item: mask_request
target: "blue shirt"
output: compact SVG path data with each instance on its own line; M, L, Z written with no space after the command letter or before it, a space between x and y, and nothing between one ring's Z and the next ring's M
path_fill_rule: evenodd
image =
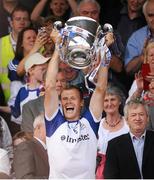
M144 45L145 42L147 38L149 38L151 35L150 31L148 27L149 26L145 26L143 27L138 30L134 32L128 40L125 52L125 56L124 61L125 66L134 58L140 55L141 55Z
M129 17L128 12L128 7L127 5L123 7L120 13L120 19L117 26L117 29L120 35L121 35L122 41L124 45L124 47L126 46L128 39L132 34L134 32L140 28L146 25L146 22L144 17L142 13L139 14L138 17L136 17L132 19Z
M142 133L142 136L138 138L139 137L137 137L131 133L130 134L132 141L136 156L137 160L141 175L141 177L143 177L142 172L142 165L143 153L145 138L145 131L143 135Z
M14 106L11 106L11 114L16 118L18 118L21 114L23 105L27 102L31 100L36 99L38 96L39 98L40 91L41 89L40 88L32 89L32 90L28 88L27 83L25 86L21 87L16 97L15 103Z
M18 77L17 71L17 67L19 63L19 60L15 59L14 59L10 61L8 65L8 77L10 81L23 81L23 77L19 76Z

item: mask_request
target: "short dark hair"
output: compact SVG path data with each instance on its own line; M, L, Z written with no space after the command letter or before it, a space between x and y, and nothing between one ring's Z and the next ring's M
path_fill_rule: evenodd
M42 25L43 27L46 23L50 23L48 22L53 23L56 21L62 21L62 23L64 23L62 18L52 15L48 16L43 20Z
M15 12L20 11L27 12L29 17L29 21L30 19L30 11L25 7L21 5L17 5L13 10L11 14L11 20L12 20Z
M83 92L82 91L78 86L74 85L69 85L69 84L62 90L70 90L74 89L78 91L80 95L80 99L83 100ZM61 100L61 96L60 94L60 98Z

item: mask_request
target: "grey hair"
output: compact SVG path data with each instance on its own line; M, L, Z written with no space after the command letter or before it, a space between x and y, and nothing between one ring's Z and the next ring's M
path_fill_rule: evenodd
M147 17L147 13L146 8L148 3L153 2L154 4L154 0L146 0L144 4L143 3L142 11L145 17Z
M124 94L121 89L116 86L112 84L108 84L106 91L106 94L109 94L118 96L121 103L125 103L125 101L126 99Z
M33 125L34 130L37 126L42 124L45 125L44 114L45 113L41 113L41 114L37 116L34 120Z
M116 86L112 83L108 83L107 89L106 90L106 94L113 95L117 96L120 102L119 109L119 113L123 115L123 108L125 104L126 98L123 92L120 88Z
M129 111L131 108L135 108L141 105L143 106L145 110L148 117L149 117L149 109L145 102L142 100L137 99L133 99L129 101L128 101L126 105L124 107L124 116L127 121L128 117Z
M91 3L96 4L98 11L99 13L100 11L100 7L99 3L95 0L81 0L78 5L77 10L77 12L79 12L82 5L83 4L87 3Z
M148 3L149 0L146 0L144 4L143 5L142 10L145 17L147 16L146 7Z

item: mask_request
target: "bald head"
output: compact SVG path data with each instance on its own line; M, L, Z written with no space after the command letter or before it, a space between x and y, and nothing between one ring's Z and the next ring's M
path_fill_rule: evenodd
M100 6L96 0L83 0L79 3L78 8L78 13L80 16L84 16L89 17L97 21L98 22L99 22Z

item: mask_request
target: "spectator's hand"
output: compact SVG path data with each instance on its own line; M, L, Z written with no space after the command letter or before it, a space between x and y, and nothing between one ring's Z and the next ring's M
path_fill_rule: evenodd
M50 37L54 43L54 44L58 43L58 45L61 41L61 37L58 30L54 28L53 29L51 33L50 32Z
M47 43L48 39L48 37L46 33L38 33L38 34L35 41L34 45L31 51L34 52L36 52Z
M139 72L135 74L135 78L137 86L137 88L138 92L142 92L143 90L143 78L140 70Z
M149 82L153 81L154 79L154 74L152 74L148 73L150 74L146 76L146 80Z

